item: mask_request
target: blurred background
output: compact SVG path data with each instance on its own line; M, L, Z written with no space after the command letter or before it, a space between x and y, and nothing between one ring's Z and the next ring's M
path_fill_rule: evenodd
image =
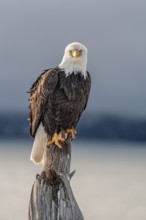
M26 92L37 77L44 69L57 66L60 62L67 44L76 41L83 43L88 49L88 70L91 74L92 80L92 87L87 108L83 114L78 127L77 139L73 143L73 149L72 168L78 171L72 181L73 191L86 220L124 220L145 220L146 194L144 188L146 181L145 173L146 165L145 157L146 153L146 63L146 0L88 0L84 1L56 0L24 0L0 0L0 7L0 107L0 167L3 178L0 183L1 203L0 219L27 219L27 209L31 187L36 173L43 169L33 165L29 160L29 155L31 151L32 140L29 135L28 116L28 96ZM12 208L12 213L6 211L8 206Z

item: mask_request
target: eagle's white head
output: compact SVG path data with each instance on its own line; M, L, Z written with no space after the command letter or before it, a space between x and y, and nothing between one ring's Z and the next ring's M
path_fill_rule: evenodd
M74 43L70 43L65 49L65 52L62 60L60 64L59 63L59 68L63 69L66 75L67 76L73 73L76 74L79 72L83 75L85 79L87 75L87 49L83 44L76 42L72 42Z

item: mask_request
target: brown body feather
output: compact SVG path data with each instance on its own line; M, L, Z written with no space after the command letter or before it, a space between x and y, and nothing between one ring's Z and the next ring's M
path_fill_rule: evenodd
M82 113L86 107L87 102L90 90L91 82L90 74L88 72L85 80L84 77L80 72L75 74L73 73L68 76L65 75L64 71L58 68L50 69L43 72L29 90L30 96L29 100L30 104L29 106L30 112L29 116L30 120L30 134L34 137L39 126L41 121L47 134L52 136L55 132L59 133L62 129L75 128L77 124Z

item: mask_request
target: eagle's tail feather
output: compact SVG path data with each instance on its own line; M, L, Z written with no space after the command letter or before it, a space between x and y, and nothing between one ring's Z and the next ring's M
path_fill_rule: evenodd
M35 137L33 145L31 154L30 159L31 160L36 164L40 164L42 163L43 165L44 159L44 152L45 148L47 145L47 133L46 133L42 124L42 122L39 126L37 131Z

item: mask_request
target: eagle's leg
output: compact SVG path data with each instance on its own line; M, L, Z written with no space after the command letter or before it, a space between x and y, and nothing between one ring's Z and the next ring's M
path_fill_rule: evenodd
M75 129L66 129L66 133L70 135L71 139L74 139L76 134L77 133Z
M55 132L53 136L51 141L49 141L47 145L49 148L50 145L55 144L57 147L62 148L61 144L59 143L62 142L62 143L66 140L60 136L60 135Z

